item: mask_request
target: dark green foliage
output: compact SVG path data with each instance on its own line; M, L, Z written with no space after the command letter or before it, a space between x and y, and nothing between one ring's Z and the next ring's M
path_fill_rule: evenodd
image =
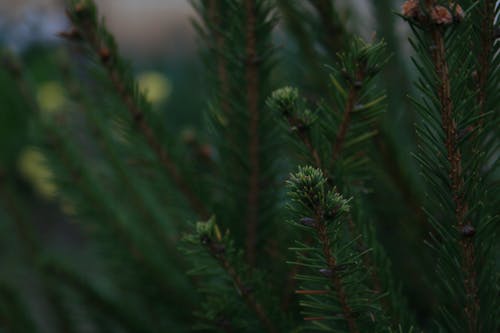
M299 288L296 293L302 295L300 302L303 309L302 314L305 321L312 321L315 330L326 331L348 331L353 332L376 331L385 326L385 321L377 300L378 295L367 286L367 272L362 265L362 257L371 249L357 250L356 236L349 235L349 202L337 193L337 188L328 188L327 181L320 170L309 167L299 168L297 173L292 175L289 181L289 188L294 221L291 223L310 235L305 242L297 241L291 249L296 252L297 258L292 264L304 267L296 277L299 282Z
M61 34L69 48L63 52L41 48L16 58L3 50L0 83L0 253L3 268L0 274L0 332L242 332L448 332L487 333L499 330L498 277L499 163L498 5L493 0L461 2L464 12L450 1L406 1L402 16L412 29L412 58L401 49L395 31L394 0L373 2L382 37L366 41L357 36L357 15L348 16L333 0L192 0L204 74L205 110L188 110L190 102L166 115L150 103L136 80L133 68L123 57L92 0L67 0L66 5L71 28ZM63 103L50 113L45 108L38 83L45 80L57 81ZM194 113L204 129L179 131L176 115ZM61 246L46 230L60 228L70 235ZM401 99L411 89L408 67L416 67L414 98ZM418 148L413 149L413 132L408 125L417 121ZM27 170L26 155L38 168ZM31 171L41 182L27 182Z
M434 2L419 9L422 13L410 20L416 34L412 44L418 56L415 63L420 75L417 84L423 98L413 100L421 116L417 132L420 143L416 158L421 165L424 178L429 184L429 202L426 207L428 218L435 231L432 236L431 245L438 256L439 290L444 293L446 301L442 308L443 320L438 323L441 329L457 332L495 331L499 328L495 312L499 305L488 296L494 294L496 287L494 245L497 235L498 203L498 164L493 156L498 154L499 144L496 132L499 125L497 114L498 103L488 104L497 98L498 83L491 79L489 70L496 61L498 45L491 45L495 12L495 1L486 1L475 8L469 7L470 14L463 18L456 6L451 4L443 10L453 13L453 21L443 24L436 24L432 12L438 5ZM475 53L464 47L463 40L478 42Z

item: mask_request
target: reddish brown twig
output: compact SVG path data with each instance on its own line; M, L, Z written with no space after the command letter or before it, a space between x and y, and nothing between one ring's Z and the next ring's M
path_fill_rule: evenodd
M447 157L450 164L449 175L452 195L455 206L455 210L456 228L461 231L465 225L470 223L465 220L468 213L468 205L464 202L463 191L463 187L464 183L462 171L462 159L460 150L458 146L456 124L453 117L453 104L451 96L451 87L448 64L446 58L446 52L443 28L436 24L430 23L430 35L434 45L432 53L432 58L437 76L439 80L438 95L441 106L441 117L442 125L445 135L445 143L447 151ZM477 332L479 311L480 306L477 293L474 250L473 237L462 237L459 241L462 252L462 269L465 274L464 283L466 297L467 301L464 310L468 325L468 332L472 333ZM427 0L426 4L429 12L436 2Z

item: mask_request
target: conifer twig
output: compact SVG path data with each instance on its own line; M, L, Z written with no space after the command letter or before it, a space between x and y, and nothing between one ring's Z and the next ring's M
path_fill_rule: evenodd
M447 157L450 164L449 176L451 185L451 190L455 208L456 228L461 232L470 222L465 220L468 213L468 205L464 202L463 191L464 182L462 171L462 159L457 139L457 132L456 123L453 117L453 104L451 94L451 85L446 53L444 34L441 26L430 22L429 26L431 39L433 43L432 58L435 67L435 71L439 80L438 95L440 103L442 125L445 135L445 143L447 151ZM468 324L468 332L472 333L477 332L479 311L480 307L477 292L475 265L475 255L473 237L462 237L459 241L462 253L462 269L465 275L464 283L466 298L466 304L464 311ZM426 0L427 10L430 12L436 4L436 0Z
M185 197L192 208L200 217L204 218L208 217L208 212L200 199L193 191L181 174L171 155L157 139L153 130L144 118L145 114L134 91L134 86L127 83L122 71L116 66L119 56L116 48L110 47L100 33L103 28L96 23L96 18L92 18L88 6L84 1L76 5L73 11L69 11L69 17L73 24L79 29L79 33L84 40L89 44L93 52L100 58L102 65L105 69L114 88L127 108L137 128L167 171L168 174L176 186Z
M260 184L259 180L260 176L260 163L259 152L260 148L259 129L259 73L256 44L256 5L255 0L245 0L246 26L246 57L245 61L246 73L246 94L249 117L249 152L250 174L248 193L247 229L246 242L246 251L247 259L250 265L255 264L256 246L256 235L259 216Z

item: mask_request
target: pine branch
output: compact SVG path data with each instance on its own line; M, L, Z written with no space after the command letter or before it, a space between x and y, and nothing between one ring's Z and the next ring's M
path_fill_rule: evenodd
M437 77L439 81L439 89L438 94L441 107L441 118L443 130L445 134L445 143L447 151L447 157L450 165L449 174L453 199L455 206L456 227L459 231L470 227L465 219L468 214L468 207L463 198L464 188L463 190L464 182L462 171L462 158L457 139L457 133L456 122L453 116L454 113L451 92L451 86L444 39L444 32L441 26L434 24L429 25L431 38L434 47L432 53L432 57ZM468 329L470 333L477 332L479 310L480 306L477 294L477 289L476 274L474 266L475 260L475 252L473 240L468 237L460 239L460 244L462 251L462 268L465 273L464 284L467 297L467 304L463 311L468 319ZM435 9L436 1L426 1L427 10L430 12Z
M194 6L202 20L203 26L197 25L198 31L208 49L204 58L207 65L213 101L210 105L210 128L215 147L220 157L217 162L217 182L214 182L214 192L220 194L215 197L215 212L221 224L226 226L235 232L236 240L245 244L246 261L254 267L258 254L259 231L273 225L269 222L276 209L276 192L271 190L269 185L275 181L275 175L273 154L276 140L273 136L274 127L269 116L264 111L265 106L264 99L269 88L271 71L274 67L273 56L274 52L271 37L276 20L273 3L261 0L225 0L217 2L217 6L213 7L211 2L195 1ZM222 62L224 65L227 83L218 67ZM238 224L242 217L245 227L241 228ZM229 113L224 109L227 102Z
M85 0L74 4L72 1L68 14L71 21L75 26L79 34L90 47L93 53L99 57L102 66L104 67L113 86L127 108L134 123L150 147L155 153L174 183L198 215L203 218L207 217L208 213L204 205L188 184L179 170L168 150L158 141L153 130L145 119L145 113L141 106L147 104L144 96L137 92L128 69L123 65L123 61L118 53L116 45L113 38L107 31L103 24L98 24L95 5L89 0Z
M379 313L373 302L378 302L373 297L374 293L365 289L366 277L367 270L362 268L361 257L367 254L368 250L358 253L350 252L357 239L348 237L344 229L348 219L349 206L347 201L333 188L327 188L327 180L320 170L309 167L302 167L297 173L292 174L289 183L291 202L290 207L295 217L300 218L298 222L291 222L295 226L314 233L314 241L309 243L296 242L296 246L291 249L297 252L297 261L292 263L304 267L304 271L295 277L303 283L300 290L295 293L307 296L301 304L305 307L304 316L305 321L311 321L320 327L327 328L319 322L333 320L340 315L349 332L376 331L376 326L382 324L385 320L384 316ZM332 328L340 329L332 322ZM331 304L330 298L336 303ZM351 288L355 284L355 289ZM339 315L335 314L340 311Z
M486 116L482 105L474 102L481 99L481 92L476 92L477 85L470 82L476 66L469 48L464 50L462 40L474 44L474 31L461 21L475 18L465 14L460 6L451 2L444 6L436 1L427 1L421 6L415 1L407 1L403 6L403 16L414 27L421 29L422 33L414 29L418 42L411 42L422 59L416 66L421 76L418 85L424 96L423 103L413 101L424 117L418 133L422 142L418 157L438 205L435 212L428 209L429 220L438 235L432 235L432 243L440 256L438 270L448 297L457 299L456 310L442 309L443 323L455 331L478 332L495 325L485 315L493 305L483 293L490 288L487 274L495 264L488 258L493 240L489 234L476 234L476 229L489 228L492 219L498 219L498 213L489 209L491 180L484 180L483 170L498 158L484 158L492 149L497 151L498 144L492 142L486 147L481 141L491 136L490 128L475 128L471 127ZM479 21L485 19L478 15L475 19ZM478 54L484 54L483 44Z

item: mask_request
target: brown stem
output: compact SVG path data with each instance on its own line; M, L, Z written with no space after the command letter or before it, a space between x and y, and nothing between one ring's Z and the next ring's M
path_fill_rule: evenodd
M446 137L445 142L447 153L447 157L450 164L449 176L455 209L456 228L460 230L471 221L465 221L468 212L468 206L464 201L463 190L462 160L456 134L457 132L456 124L453 118L453 105L451 97L451 86L445 46L444 35L442 28L436 25L431 25L430 32L433 45L432 57L439 83L438 95L441 106L441 116L442 126ZM464 282L466 301L464 311L468 326L468 332L472 333L477 332L479 309L480 307L477 292L476 279L476 273L474 268L475 260L473 237L463 237L459 242L462 253L462 269L465 275ZM428 9L436 2L433 1L427 1Z
M351 114L353 110L357 100L359 91L361 87L357 85L362 83L364 78L364 74L361 70L356 73L355 81L350 88L341 123L336 137L335 144L333 148L331 164L333 165L337 159L340 155L347 133L350 123Z
M249 153L250 173L248 193L247 227L246 250L247 259L250 265L255 265L256 247L256 234L258 221L259 203L259 180L260 176L259 141L259 80L256 44L256 7L255 0L245 0L245 9L247 17L246 30L246 83L247 105L250 119L249 124Z
M87 20L82 25L81 33L84 39L88 42L95 53L100 57L103 67L105 68L114 88L127 108L136 126L145 139L147 143L157 156L169 175L173 182L184 196L192 208L201 218L205 219L209 216L208 212L198 196L192 190L179 171L169 152L164 147L157 139L153 130L145 120L143 111L134 96L133 85L127 85L125 79L120 71L116 68L114 60L118 58L118 54L114 53L115 51L107 48L105 43L99 35L96 27ZM76 24L79 22L72 22Z
M234 284L238 292L244 300L246 304L257 316L259 320L268 332L274 333L278 332L276 328L266 313L261 304L257 301L243 281L241 277L225 256L224 252L220 252L223 245L211 239L207 239L207 246L212 257L217 260L217 261L230 277Z
M331 253L330 249L331 247L327 227L325 223L318 223L316 229L319 240L322 245L323 256L325 256L328 267L331 272L331 281L336 292L338 296L342 311L344 317L347 322L349 329L349 333L359 333L356 322L354 318L352 309L347 302L347 296L344 289L342 282L340 278L336 272L337 265L336 260ZM321 215L317 213L317 221L321 221Z

